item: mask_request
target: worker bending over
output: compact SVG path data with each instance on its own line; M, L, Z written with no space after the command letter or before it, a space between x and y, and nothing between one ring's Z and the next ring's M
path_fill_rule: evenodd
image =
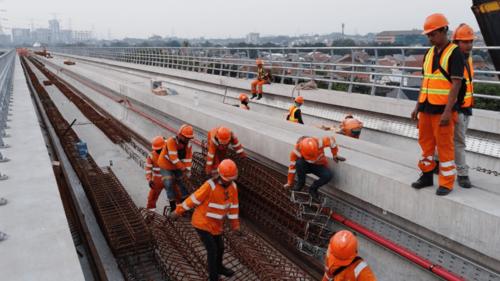
M350 114L349 113L341 123L340 126L338 133L354 138L358 139L360 137L361 131L363 127L363 123L359 120L355 118Z
M263 90L263 85L268 84L270 84L272 78L270 72L265 70L263 66L264 62L260 59L256 59L257 71L257 79L251 82L251 91L252 95L251 99L253 99L258 96L257 100L259 100L262 98Z
M330 240L325 259L325 272L322 281L375 281L377 280L371 269L362 258L358 256L358 250L357 239L351 231L343 230L334 234Z
M466 155L465 151L466 145L466 134L468 127L469 121L474 103L473 90L473 80L474 74L473 63L471 53L475 37L473 29L466 24L461 24L455 31L452 36L453 43L456 44L463 55L465 60L465 66L463 76L464 77L461 89L458 95L457 101L458 109L458 121L455 125L454 135L455 151L455 163L457 167L457 181L460 186L464 188L471 188L471 183L468 172L469 168L466 162Z
M290 106L288 114L285 120L296 123L304 124L302 117L301 111L300 107L302 106L304 102L304 98L301 96L297 96L294 101L294 105Z
M155 136L152 141L152 149L146 158L145 165L145 171L146 179L148 183L150 189L148 195L146 208L154 211L156 207L157 200L164 186L162 179L158 162L161 152L165 143L165 139L161 136Z
M330 148L334 162L345 161L345 158L338 156L338 148L334 136L329 137L316 138L314 137L303 137L299 138L294 148L290 154L290 162L288 174L288 181L285 185L285 187L292 187L292 191L299 191L303 189L305 184L307 174L311 173L317 176L319 178L309 187L309 192L313 198L318 202L319 198L318 189L322 186L326 184L332 179L333 175L328 166L328 162L323 151L327 148ZM297 175L297 182L294 187L294 184L295 175Z
M433 46L427 52L424 58L422 84L417 105L411 115L414 120L418 119L419 137L418 141L422 151L422 156L418 165L422 173L421 177L411 185L414 189L420 189L433 185L433 171L437 164L433 157L437 149L439 161L439 187L435 193L440 196L447 195L452 191L457 171L455 166L454 131L458 116L456 109L457 98L462 85L465 66L464 58L457 45L448 41L448 22L443 14L431 14L424 23L424 32Z
M182 176L184 172L189 178L192 164L192 149L190 140L194 138L194 132L192 126L184 124L180 128L176 136L173 136L167 139L160 154L159 161L160 171L164 185L166 189L170 205L170 211L175 210L176 202L176 194L174 188L174 184L176 183L181 194L179 195L182 201L188 194Z
M239 95L239 98L240 102L239 107L246 110L250 110L249 103L249 99L247 95L242 93L242 94Z
M224 249L223 235L224 223L225 217L229 220L232 230L241 235L240 226L238 193L235 181L238 175L237 165L231 160L227 159L221 162L217 169L218 173L217 178L209 179L197 190L176 208L175 212L170 214L171 219L175 219L184 214L185 212L195 208L192 218L192 225L198 233L207 251L207 257L209 277L209 281L215 281L219 280L219 274L229 277L234 275L234 271L226 267L222 264Z
M205 168L205 173L208 175L215 175L217 167L222 160L226 158L226 155L230 145L241 159L246 157L243 147L239 141L237 137L229 128L221 126L222 127L216 127L209 131L207 138L208 139L207 148L207 156Z

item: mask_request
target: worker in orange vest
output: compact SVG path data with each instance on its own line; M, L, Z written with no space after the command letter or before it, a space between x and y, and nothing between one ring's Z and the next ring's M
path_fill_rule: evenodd
M160 172L164 186L165 186L170 205L170 211L174 211L176 204L176 194L174 188L174 183L176 183L179 188L181 199L184 199L188 194L182 178L183 172L189 177L191 172L192 162L192 149L190 140L194 138L194 132L192 126L184 124L179 128L177 135L171 137L166 140L159 157L158 163L160 167Z
M208 139L207 148L207 157L206 162L205 171L207 175L212 175L212 173L216 173L216 170L220 162L225 158L230 144L240 158L245 158L246 156L243 147L239 141L237 137L229 128L221 126L222 127L216 127L209 131L207 138Z
M161 136L155 136L152 141L152 149L146 158L145 171L146 179L150 188L148 196L146 208L154 211L156 207L156 203L161 192L164 186L160 172L160 167L158 164L158 160L160 156L162 150L165 143L165 139Z
M357 239L351 231L343 230L334 234L330 240L325 259L325 272L322 281L375 281L377 280L371 269L362 258L358 256L357 243Z
M424 59L422 84L417 105L411 115L415 121L418 117L419 143L422 150L422 156L418 165L422 173L421 177L411 185L414 189L420 189L433 185L433 171L436 166L433 156L437 148L439 163L439 187L435 193L440 196L447 195L452 191L457 171L455 166L454 137L454 130L458 115L456 111L457 99L462 83L465 65L463 55L455 44L449 42L447 35L448 31L448 22L443 14L431 14L424 23L424 32L433 46L427 52Z
M222 264L224 249L223 237L224 221L226 217L230 222L233 231L240 235L239 204L237 187L235 181L238 175L237 165L231 160L227 159L221 162L217 169L219 177L208 180L197 190L181 204L179 204L174 212L170 214L170 218L176 219L187 211L195 208L192 218L192 225L198 233L207 251L207 255L209 278L210 281L217 281L220 274L228 277L233 276L235 272Z
M257 58L256 62L257 68L257 79L251 82L251 91L252 95L251 99L253 99L258 96L257 100L259 100L262 98L263 90L263 85L272 83L271 82L271 76L270 72L266 71L263 66L264 64L262 60Z
M311 173L317 176L319 178L309 187L309 192L314 200L319 201L318 189L322 186L326 184L332 179L333 175L328 166L328 162L323 149L330 148L334 162L345 161L344 157L338 156L338 148L334 136L329 137L318 138L312 137L303 137L299 138L294 148L290 154L290 163L288 173L288 181L284 186L287 188L292 187L292 191L299 191L303 189L305 184L307 174ZM295 174L297 176L298 182L294 187Z
M250 110L249 103L249 99L247 95L243 93L239 95L240 104L239 107L246 110Z
M302 117L301 111L300 107L302 106L304 102L304 98L301 96L297 96L294 101L294 105L290 106L288 116L287 114L286 120L292 122L297 123L304 124Z
M466 24L460 24L452 35L453 44L454 42L463 54L465 58L464 78L461 90L458 96L458 121L455 127L454 135L455 149L455 163L457 167L457 181L459 185L464 188L471 188L471 183L468 172L469 168L466 162L466 155L465 151L466 145L465 141L470 117L472 114L472 108L474 104L473 89L473 80L474 74L473 63L471 53L475 37L473 29Z
M340 129L338 133L354 138L358 139L360 136L361 131L363 127L363 123L362 122L355 118L350 114L349 113L341 123L340 125Z

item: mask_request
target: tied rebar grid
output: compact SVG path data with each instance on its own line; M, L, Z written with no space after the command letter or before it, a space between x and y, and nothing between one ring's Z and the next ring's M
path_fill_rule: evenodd
M137 208L124 188L109 168L100 169L89 154L86 159L80 157L75 145L80 140L61 114L23 57L22 64L31 82L54 129L60 140L62 146L78 176L93 208L100 226L116 258L125 278L129 280L164 280L166 275L158 266L155 258L151 236Z

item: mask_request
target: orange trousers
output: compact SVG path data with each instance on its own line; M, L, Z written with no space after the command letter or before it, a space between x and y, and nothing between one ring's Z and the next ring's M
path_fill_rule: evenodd
M419 162L418 165L422 172L430 172L435 168L436 164L434 158L436 147L439 161L439 186L441 186L452 190L457 173L454 158L454 129L458 116L456 112L453 112L451 120L447 126L439 126L440 122L441 114L430 114L422 112L419 115L418 127L419 129L419 136L418 141L422 151L422 158Z
M156 204L161 193L164 187L164 185L161 179L161 177L155 177L153 181L153 187L150 188L147 200L147 203L146 208L150 209L152 208L156 208Z
M251 93L254 94L263 94L263 85L268 84L267 80L257 80L259 79L252 81L251 86Z

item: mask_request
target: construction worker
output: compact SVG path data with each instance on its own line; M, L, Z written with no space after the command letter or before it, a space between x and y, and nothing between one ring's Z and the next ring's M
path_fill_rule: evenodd
M377 280L371 269L362 258L358 256L357 243L357 239L353 233L345 229L334 234L330 240L325 259L325 272L322 281L375 281Z
M237 137L229 128L221 126L222 127L216 127L209 131L207 139L208 139L207 150L207 158L206 162L205 171L207 175L212 175L216 174L216 170L219 164L226 156L230 144L240 158L245 158L246 156L243 147L239 141Z
M152 141L152 149L146 158L145 171L146 179L150 188L148 196L146 208L154 211L156 207L156 203L161 192L164 186L160 172L160 167L158 164L158 160L160 156L162 150L165 143L165 139L161 136L155 136Z
M304 98L301 96L297 96L294 101L294 105L290 106L288 116L287 114L286 120L292 122L297 123L304 124L302 117L300 108L303 104L304 102Z
M190 177L192 162L192 149L190 141L194 136L194 132L192 126L184 124L180 127L176 136L171 137L166 140L159 157L158 164L160 167L160 172L164 186L165 186L170 205L170 211L175 210L176 204L176 193L174 189L174 184L176 183L180 192L180 198L183 200L188 194L182 178L183 173L186 173L186 176Z
M170 218L176 219L187 211L195 208L192 218L192 225L198 233L207 251L207 255L209 278L210 281L215 281L219 280L219 274L229 277L234 275L234 271L226 267L222 264L224 249L223 237L224 221L225 216L229 219L233 231L240 235L239 204L237 187L235 181L238 175L237 165L231 160L227 159L221 162L217 169L218 173L218 177L207 181L181 204L179 204L174 212L170 214Z
M263 90L263 85L266 84L270 84L271 82L271 77L270 72L266 71L263 66L263 62L260 58L256 60L257 70L257 79L251 82L251 91L252 95L251 99L253 99L258 96L257 100L259 100L262 98Z
M250 110L249 103L249 99L247 95L243 93L239 95L240 104L239 107L246 110Z
M422 172L421 177L415 182L411 184L413 188L419 189L433 185L433 171L436 165L433 157L437 147L439 162L439 187L435 193L440 196L447 195L452 191L457 171L454 160L454 130L457 119L456 105L457 99L462 83L465 65L463 56L457 46L448 40L448 21L443 14L431 14L424 23L424 32L433 46L426 53L423 66L423 80L417 105L411 115L412 119L418 120L419 136L419 144L422 150L422 157L418 165Z
M461 90L458 96L457 104L458 106L458 121L455 125L454 137L455 147L455 163L457 167L457 181L460 186L464 188L471 188L471 182L469 178L468 171L469 167L466 163L465 149L466 145L465 141L470 117L472 114L472 108L474 104L473 93L473 82L472 82L474 74L473 63L471 53L475 37L473 29L466 24L460 24L452 35L453 43L457 45L460 50L463 54L465 59L464 78Z
M363 123L357 119L352 116L354 115L348 114L342 122L341 121L340 127L338 133L354 138L358 139L360 136L361 131L363 127Z
M324 149L330 148L334 161L338 163L340 161L345 161L345 158L337 155L338 149L334 136L319 138L311 137L303 137L299 138L294 148L290 154L290 162L288 174L288 181L284 186L287 188L292 187L292 191L299 191L303 189L305 184L307 174L311 173L317 176L319 178L309 187L309 192L314 200L319 201L318 189L322 186L326 184L332 179L333 175L328 167L328 163L324 153ZM297 182L294 187L294 183L295 175L297 175Z

